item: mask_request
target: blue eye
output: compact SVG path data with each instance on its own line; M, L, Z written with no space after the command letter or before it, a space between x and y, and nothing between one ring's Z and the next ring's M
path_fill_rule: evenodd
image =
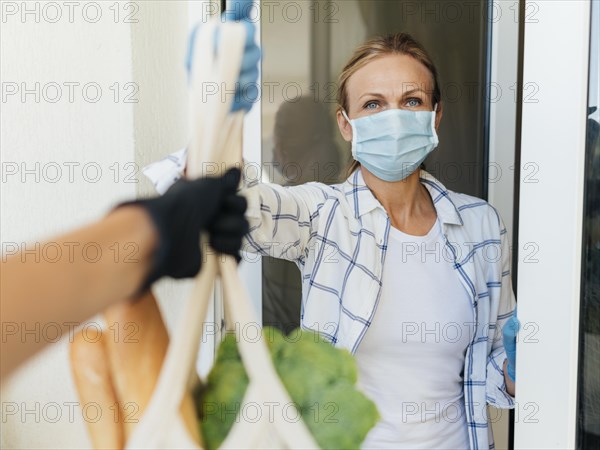
M407 106L412 107L417 107L421 105L422 103L420 99L416 98L411 98L406 102Z
M365 109L369 109L372 110L377 108L378 104L376 101L371 101L367 103L366 102L365 107L364 105Z

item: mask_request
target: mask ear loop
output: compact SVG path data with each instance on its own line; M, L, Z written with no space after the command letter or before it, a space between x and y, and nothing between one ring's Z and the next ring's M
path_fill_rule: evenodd
M432 116L431 127L436 145L440 144L439 143L439 138L436 131L435 124L437 109L438 104L437 102L434 106L434 108Z
M357 134L355 128L352 124L352 122L343 108L341 111L344 117L350 125L351 126L353 135L352 136L352 155L356 160L356 140Z

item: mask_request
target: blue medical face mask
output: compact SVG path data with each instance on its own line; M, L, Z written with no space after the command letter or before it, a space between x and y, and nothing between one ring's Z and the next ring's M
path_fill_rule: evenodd
M435 127L436 104L433 111L413 111L397 109L389 110L352 120L342 111L345 118L351 124L353 132L352 149L352 156L358 161L370 172L382 180L393 182L403 180L415 171L439 142Z

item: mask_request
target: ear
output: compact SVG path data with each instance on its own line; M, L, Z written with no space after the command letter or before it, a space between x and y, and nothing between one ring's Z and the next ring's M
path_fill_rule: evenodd
M346 119L340 110L337 111L336 117L339 130L343 138L347 142L351 142L353 137L352 128L350 124Z
M438 131L439 127L443 114L443 105L441 101L440 101L437 106L437 108L435 120L435 126L436 132Z

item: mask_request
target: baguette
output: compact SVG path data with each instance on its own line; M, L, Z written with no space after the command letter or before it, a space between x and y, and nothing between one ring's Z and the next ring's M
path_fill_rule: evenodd
M134 428L141 418L152 396L169 345L169 337L154 295L149 291L143 297L134 303L124 303L113 306L104 312L107 327L112 331L110 338L106 340L106 350L115 389L122 409L125 440L129 438ZM187 392L181 404L180 412L190 436L200 445L199 424L191 394Z
M100 411L100 417L83 417L94 449L123 449L125 441L124 434L119 412L118 402L111 378L104 341L107 337L104 333L98 342L90 340L79 331L74 337L70 347L70 360L73 377L83 411L88 411L86 405L97 404Z
M76 380L76 385L82 401L104 403L119 406L118 421L112 421L110 430L108 420L88 425L94 448L123 448L143 414L152 396L168 347L169 337L154 296L150 291L134 303L122 303L107 309L104 314L107 330L103 333L100 346L79 339L73 342L71 352L71 363ZM182 400L180 413L191 438L202 448L202 442L199 431L199 423L191 393L188 391Z

